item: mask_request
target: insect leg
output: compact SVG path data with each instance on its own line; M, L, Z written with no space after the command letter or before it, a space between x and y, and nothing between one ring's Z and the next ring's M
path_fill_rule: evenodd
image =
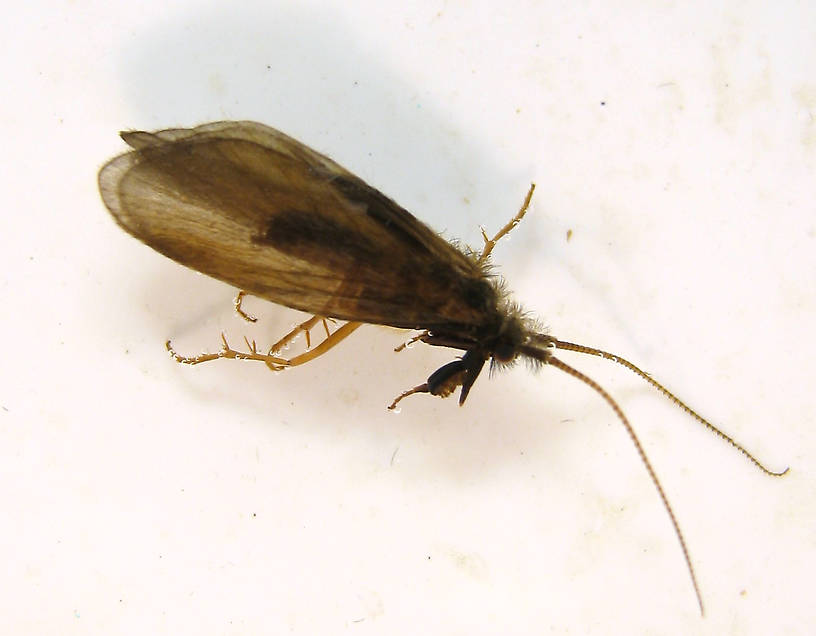
M531 186L519 211L500 231L491 238L488 237L484 228L480 228L484 244L482 252L477 259L477 264L483 264L487 259L498 241L512 230L519 223L526 213L529 207L533 193L535 189L534 182Z
M311 348L311 341L310 334L311 330L317 323L322 321L328 338L330 335L325 319L320 316L313 316L313 317L297 325L268 349L268 354L273 355L278 353L295 340L300 333L305 333L307 348Z
M335 346L359 327L361 323L351 322L343 325L333 333L329 331L327 320L320 316L314 316L298 325L268 349L267 353L261 353L258 349L256 342L244 338L248 351L244 352L236 350L230 347L223 333L221 350L216 353L205 353L194 356L182 356L173 349L169 340L166 343L166 348L177 362L192 365L223 358L227 359L254 360L264 362L270 370L279 371L290 366L298 366L318 357ZM316 347L302 354L290 359L283 358L277 355L285 346L289 344L302 332L306 333L307 341L307 346L310 346L309 333L312 328L321 321L328 336Z
M364 323L357 322L347 322L325 338L320 344L304 353L287 360L287 366L298 366L314 359L325 353L350 335L359 327ZM328 335L328 329L324 319L316 316L309 320L323 320ZM269 352L275 352L274 346Z
M445 365L433 373L426 382L411 389L405 391L396 398L388 408L390 410L394 410L399 402L406 397L418 393L429 393L443 398L448 396L455 391L458 386L462 384L466 368L465 363L460 359Z
M400 352L408 348L413 344L419 341L424 341L429 335L430 337L430 332L426 330L414 336L394 349L395 352Z
M459 401L460 406L464 403L469 391L479 374L486 360L484 356L474 350L469 350L459 359L444 365L431 374L426 382L404 392L397 397L387 409L394 410L399 402L407 396L418 393L427 393L444 398L450 396L460 385L462 388Z
M311 348L311 342L310 331L318 322L322 322L327 338L331 335L327 323L327 319L319 316L313 316L313 317L297 326L272 346L267 354L271 355L277 353L296 338L302 331L306 338L307 348ZM257 318L245 312L242 308L242 304L244 297L249 294L245 290L240 290L234 300L235 309L238 314L247 321L252 323L257 322Z
M300 332L305 332L307 343L307 347L311 347L310 340L310 331L317 321L322 321L327 337L330 335L326 319L316 316L306 321L294 329L271 348L276 352L287 344L297 336ZM243 299L249 294L245 290L240 290L234 300L234 308L237 313L248 322L256 323L258 318L245 312L242 308Z
M166 341L166 348L174 359L180 363L193 365L222 358L229 359L252 360L264 361L272 370L281 370L288 365L288 361L268 354L259 353L255 341L250 342L245 338L248 350L247 352L242 352L232 349L228 343L223 333L221 335L222 345L221 350L216 353L203 353L196 356L189 357L178 354L172 347L170 341Z
M244 290L240 290L234 300L234 307L236 312L243 318L248 322L252 322L253 323L257 322L257 318L243 311L241 306L244 298L247 294Z

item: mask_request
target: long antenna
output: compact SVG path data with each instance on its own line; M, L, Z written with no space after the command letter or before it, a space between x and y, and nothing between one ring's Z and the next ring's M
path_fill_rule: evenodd
M655 380L648 374L629 361L617 355L598 349L582 345L559 340L555 338L548 338L548 344L558 349L568 350L595 356L618 363L636 374L663 394L668 399L709 430L725 441L741 453L764 473L770 476L778 477L784 475L789 471L789 466L779 473L766 467L751 453L726 433L701 416L660 383Z
M681 548L699 605L701 616L704 616L704 608L702 598L696 576L685 540L676 517L660 482L633 428L620 407L607 391L596 382L576 369L568 365L545 350L543 351L534 347L523 347L523 353L543 362L553 366L583 382L594 390L608 403L625 427L656 489L669 516Z

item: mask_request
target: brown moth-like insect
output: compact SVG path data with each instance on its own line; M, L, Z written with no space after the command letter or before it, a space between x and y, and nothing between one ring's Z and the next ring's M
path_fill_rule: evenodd
M445 397L461 387L458 404L462 405L486 362L502 368L521 358L556 367L593 388L611 407L631 437L668 514L681 547L702 614L703 602L685 540L665 493L629 421L615 400L596 382L556 357L554 351L560 349L598 356L616 362L637 374L697 421L729 443L765 473L776 476L786 474L769 470L732 438L695 412L658 382L622 357L591 347L563 341L545 333L509 298L502 281L488 268L488 258L497 241L515 227L527 211L535 185L531 187L518 214L491 239L482 231L485 246L480 253L467 253L448 242L400 206L327 157L276 130L258 123L225 121L184 129L121 132L122 139L133 149L109 161L99 172L99 188L105 204L121 228L157 251L182 264L240 288L235 307L244 318L255 321L241 310L242 296L249 294L314 315L262 353L253 341L244 352L231 349L223 335L221 352L184 358L165 345L178 362L194 364L220 358L259 360L274 370L302 364L324 353L364 323L421 331L411 340L459 350L464 354L432 373L426 382L399 395L389 408L410 394L423 393ZM306 332L308 352L287 360L279 354L298 334ZM311 349L309 331L322 321L327 338ZM347 321L330 333L326 319Z

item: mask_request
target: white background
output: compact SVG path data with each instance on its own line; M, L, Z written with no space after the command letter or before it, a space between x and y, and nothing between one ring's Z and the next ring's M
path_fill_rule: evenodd
M532 634L805 633L813 628L816 408L813 388L816 311L816 7L808 2L638 3L466 3L296 2L27 2L5 13L0 35L2 155L0 218L3 352L0 380L0 614L4 633ZM619 366L571 353L561 355L611 390L638 429L684 529L708 611L701 620L676 539L647 474L614 414L591 390L553 369L512 371L478 381L465 407L423 395L406 400L399 416L384 408L398 392L421 382L456 352L420 346L394 354L405 333L370 326L309 366L274 376L258 364L223 361L193 368L173 364L162 347L168 337L185 353L217 348L221 329L237 344L245 334L267 345L301 316L253 298L246 304L262 321L251 328L230 312L234 291L163 258L116 228L99 199L95 174L106 159L125 149L117 130L192 125L218 119L254 119L273 126L328 154L450 237L479 246L478 225L495 231L516 211L531 180L539 185L528 218L493 254L519 300L559 337L615 351L644 366L771 466L793 468L782 480L767 477Z

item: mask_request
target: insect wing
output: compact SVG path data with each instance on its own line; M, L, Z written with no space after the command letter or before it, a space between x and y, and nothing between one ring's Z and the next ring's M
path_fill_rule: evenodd
M191 129L170 129L153 133L133 131L121 135L134 150L113 159L100 170L99 185L106 206L123 229L173 260L276 303L327 317L408 328L475 330L488 319L496 296L481 267L401 207L328 158L276 130L251 122L218 122Z

